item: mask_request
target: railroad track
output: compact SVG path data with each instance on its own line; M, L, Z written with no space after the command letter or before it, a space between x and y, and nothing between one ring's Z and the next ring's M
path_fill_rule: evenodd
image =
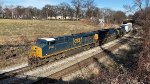
M17 69L7 72L6 72L2 74L0 74L0 80L1 80L15 76L24 72L34 67L24 66L26 67L24 67Z
M101 53L95 55L80 62L78 62L78 63L66 68L62 70L52 74L49 76L48 77L39 79L35 82L32 84L37 84L50 83L54 83L58 82L62 78L68 75L69 74L73 73L79 70L81 70L81 68L84 68L93 63L97 63L98 61L97 60L110 53L111 54L109 51L113 51L120 47L122 45L126 43L127 43L127 41L129 40L125 39L123 40L119 43L110 48L106 49L107 50L103 49L103 52L99 52ZM106 53L107 51L107 54Z

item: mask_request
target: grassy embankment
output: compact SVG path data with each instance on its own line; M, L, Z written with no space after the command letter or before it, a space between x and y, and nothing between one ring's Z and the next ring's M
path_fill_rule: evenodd
M78 21L53 21L43 20L45 21L39 20L7 20L1 19L0 22L0 44L7 44L20 43L24 41L25 40L34 40L39 37L46 37L55 36L66 35L74 33L78 33L90 31L99 29L101 28L93 26L85 24L84 24Z
M44 37L59 36L73 34L78 33L91 31L101 29L101 27L99 26L95 26L89 25L86 23L79 21L60 21L42 20L18 20L4 19L0 19L0 61L0 66L3 67L11 65L9 64L14 64L24 62L22 61L27 61L27 57L29 54L30 47L35 43L31 41L35 41L37 38ZM107 26L108 28L111 26ZM17 58L18 61L16 61ZM15 58L15 61L14 59Z

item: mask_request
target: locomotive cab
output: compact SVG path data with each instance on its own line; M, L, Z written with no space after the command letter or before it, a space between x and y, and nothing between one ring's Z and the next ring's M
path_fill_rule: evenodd
M50 46L48 47L53 46L54 42L55 44L55 39L53 38L39 38L36 43L36 45L31 47L31 57L34 57L43 58L43 56L45 53L44 48L45 50L45 46L46 47Z

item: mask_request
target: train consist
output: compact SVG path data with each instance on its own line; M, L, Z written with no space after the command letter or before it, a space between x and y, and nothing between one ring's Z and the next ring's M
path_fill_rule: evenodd
M48 62L63 58L82 51L87 50L91 48L99 46L105 43L109 42L113 40L121 37L125 34L133 30L131 22L126 22L119 27L121 28L114 28L98 30L90 32L75 34L63 36L54 37L46 38L39 38L34 46L32 46L29 58L29 64L31 65L36 64L40 64L40 65L45 63Z

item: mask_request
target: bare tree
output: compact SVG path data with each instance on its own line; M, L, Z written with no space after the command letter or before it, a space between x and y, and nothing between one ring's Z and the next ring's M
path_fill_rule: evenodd
M22 6L18 6L14 9L16 9L18 13L18 17L21 18L23 18L23 15L25 11L25 8Z
M114 19L115 23L117 23L121 24L122 22L126 17L125 13L121 11L116 11L114 15Z
M57 11L56 13L55 9L56 11L56 6L50 5L45 5L42 10L43 17L47 16L46 17L46 18L56 16Z
M0 6L0 18L3 18L4 15L2 6Z
M71 20L73 20L74 15L75 11L74 9L70 7L68 10L68 14Z
M86 11L86 16L87 18L96 17L100 17L100 9L97 7L93 6L93 7L87 10Z
M2 9L3 9L1 5L0 7L0 13L2 13Z
M95 5L94 0L84 0L84 4L82 5L86 8L88 9L86 10L93 9L91 8L95 7Z
M0 18L4 18L4 14L3 7L2 8L3 4L3 2L4 1L0 0Z
M99 8L97 7L95 7L93 12L93 16L99 18L101 17L101 12Z
M25 15L24 18L29 19L36 19L40 18L41 12L41 10L36 8L37 7L30 7L32 6L25 8L24 15Z
M4 18L11 19L12 17L12 12L9 7L6 7L4 8L5 14Z
M2 1L0 0L0 12L2 12Z
M95 0L85 0L83 6L85 9L86 7L86 16L87 18L91 18L93 15L94 11L96 7L94 1Z
M14 18L14 6L12 4L10 7L12 18L13 20Z
M60 13L63 17L63 19L66 19L67 16L69 16L69 9L71 8L69 4L67 3L63 3L65 2L61 3L60 3L59 7L60 11Z
M133 0L134 4L132 5L124 5L124 7L127 11L128 12L135 13L135 14L140 16L138 16L138 20L139 18L142 19L148 19L146 18L148 13L146 11L147 8L150 7L150 0ZM137 18L136 16L135 20ZM139 14L140 14L141 15L139 15Z
M76 17L77 21L78 20L80 12L81 12L81 9L83 5L83 0L72 0L72 2L71 2L75 9Z
M102 18L103 16L105 18L105 22L108 23L114 23L114 15L115 11L112 10L107 8L102 8L101 10L102 14Z

